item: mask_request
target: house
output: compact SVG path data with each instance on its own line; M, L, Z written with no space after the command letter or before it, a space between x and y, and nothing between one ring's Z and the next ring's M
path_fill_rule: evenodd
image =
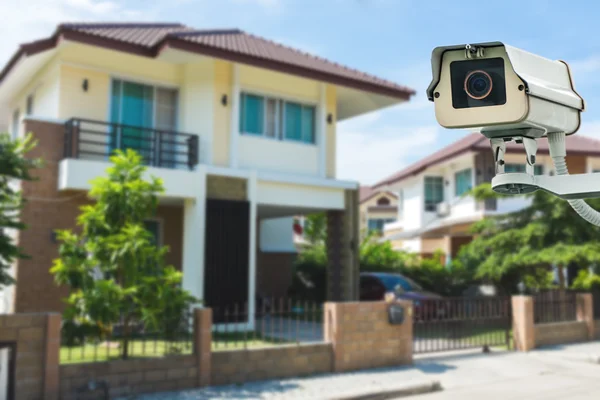
M379 191L369 186L360 186L359 191L360 227L361 232L365 233L370 232L374 232L379 234L383 234L383 229L385 224L396 221L398 213L397 203L398 198L395 193L388 191Z
M292 216L321 211L327 212L330 255L328 298L336 300L356 299L358 266L354 242L358 235L358 183L336 179L336 140L336 122L410 100L413 90L238 30L199 30L179 24L76 23L59 25L50 37L21 45L0 73L0 126L7 126L15 137L31 131L39 143L31 156L42 156L46 166L38 171L39 181L21 183L22 192L28 201L21 218L29 227L14 238L32 258L19 260L14 267L18 284L7 294L16 312L61 311L67 288L57 288L48 270L57 254L56 229L74 228L80 205L86 204L90 180L104 173L113 149L133 148L142 154L151 174L163 179L165 187L156 216L146 222L158 242L171 248L166 261L183 271L183 286L209 306L222 307L247 303L250 313L254 309L256 295L285 295L286 272L293 256Z
M495 174L495 166L489 140L479 133L471 133L463 138L377 183L373 188L398 193L398 221L384 226L384 238L392 243L393 247L419 253L426 258L438 250L443 252L447 261L456 256L461 246L473 240L468 230L471 224L487 216L516 211L528 205L530 200L522 196L514 196L495 200L477 201L472 197L464 194L472 188L484 182L490 182ZM574 174L600 171L600 141L576 134L567 137L567 163L570 173ZM507 145L505 172L525 172L525 154L523 146L510 141ZM535 169L535 174L552 174L554 169L546 140L538 140L538 150Z

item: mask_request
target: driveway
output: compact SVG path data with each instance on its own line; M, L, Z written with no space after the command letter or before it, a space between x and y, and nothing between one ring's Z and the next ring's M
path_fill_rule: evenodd
M150 400L278 399L332 399L350 396L369 389L370 393L376 393L398 386L439 381L444 390L440 392L416 396L414 400L466 400L476 399L493 400L566 400L594 400L600 397L600 365L587 361L585 357L574 357L583 354L600 354L600 342L547 348L527 353L507 352L484 354L480 352L459 352L443 355L417 356L414 366L363 371L341 374L330 374L304 378L277 380L177 392L141 396L137 399Z

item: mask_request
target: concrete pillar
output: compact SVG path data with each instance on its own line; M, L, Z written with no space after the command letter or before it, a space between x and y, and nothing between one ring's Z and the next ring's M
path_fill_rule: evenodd
M588 334L588 340L595 340L595 326L593 304L593 295L590 293L578 293L576 298L577 310L577 320L586 323Z
M198 387L210 386L211 382L211 363L212 326L212 309L208 308L196 308L194 311L194 349L197 359L197 367Z
M534 313L534 299L530 296L512 296L513 332L513 337L516 350L521 351L528 351L534 349L536 344L535 334Z
M333 372L341 372L364 369L412 364L413 356L413 312L412 301L396 301L391 303L381 302L368 302L326 303L324 310L324 339L332 344L333 356ZM391 306L401 306L404 311L404 321L398 325L391 325L388 319L388 311Z
M327 107L326 84L321 82L320 87L320 94L319 103L317 111L317 143L319 151L319 174L322 178L326 178L327 172L327 120Z
M238 139L240 134L239 129L240 125L239 121L240 109L240 91L239 78L238 65L233 62L232 69L232 85L230 102L231 104L230 127L229 154L229 166L232 168L237 168L238 162Z
M197 174L198 184L197 196L193 199L184 199L184 206L183 256L182 269L183 274L182 286L198 299L202 300L204 292L204 268L206 209L206 172L202 166L200 166Z
M360 243L359 222L358 190L346 190L345 197L345 210L332 210L327 212L327 247L328 259L327 284L327 299L333 301L347 301L358 300L359 268L359 247Z

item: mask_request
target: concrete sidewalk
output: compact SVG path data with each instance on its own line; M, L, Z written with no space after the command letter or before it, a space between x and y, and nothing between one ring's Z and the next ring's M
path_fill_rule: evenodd
M338 399L369 392L374 394L403 386L426 384L438 381L444 390L436 393L413 396L419 400L483 399L488 400L535 399L598 399L600 395L600 366L573 356L590 353L600 354L600 341L578 345L563 346L525 353L509 352L486 354L479 352L447 354L416 358L414 366L371 370L342 374L332 374L303 378L261 382L171 393L156 394L137 397L144 400L272 399Z

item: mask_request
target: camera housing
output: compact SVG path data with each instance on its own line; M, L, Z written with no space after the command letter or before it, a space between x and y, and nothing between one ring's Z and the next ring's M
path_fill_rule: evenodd
M478 128L487 138L501 138L518 137L539 138L554 132L562 132L568 135L577 132L581 123L581 113L584 109L584 101L575 90L568 65L562 61L553 61L498 42L489 42L467 45L443 46L435 48L432 53L432 81L427 90L428 99L434 102L436 117L439 124L447 128Z

